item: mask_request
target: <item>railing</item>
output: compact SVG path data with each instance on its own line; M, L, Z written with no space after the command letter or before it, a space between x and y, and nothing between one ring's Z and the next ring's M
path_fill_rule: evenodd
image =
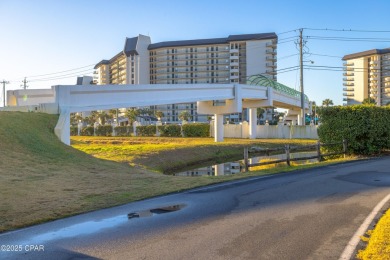
M261 166L272 164L281 163L285 162L289 166L292 161L306 160L313 159L317 159L319 163L323 157L327 156L331 156L335 155L344 154L344 158L347 154L348 146L347 141L344 139L340 144L340 142L321 144L319 140L315 145L308 145L296 147L293 147L288 144L281 148L274 148L270 149L268 148L264 149L252 148L251 150L247 147L244 148L244 171L247 172L250 167ZM268 156L272 153L278 152L279 151L284 151L286 155L286 159L282 159L255 163L249 164L249 153L255 153L259 154L260 153L264 154ZM312 156L301 157L295 158L291 158L290 153L293 151L312 151L315 147L316 155ZM337 152L325 153L321 153L321 147L332 146L340 145L341 143L343 147L341 152Z

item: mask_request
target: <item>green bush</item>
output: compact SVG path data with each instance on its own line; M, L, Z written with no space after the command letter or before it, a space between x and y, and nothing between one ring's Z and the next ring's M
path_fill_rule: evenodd
M115 132L116 136L129 136L131 131L130 130L129 126L117 126L113 129L115 129Z
M80 135L85 136L93 136L94 134L94 127L92 126L86 126L88 127L83 127L81 130L81 131Z
M95 133L96 133L96 136L112 136L112 126L110 125L101 125L97 126Z
M172 124L173 125L167 125L159 126L158 129L160 133L160 136L165 137L181 137L181 129L180 125L176 125Z
M154 125L150 125L146 126L137 126L136 128L137 136L154 136L156 133L156 126Z
M210 135L210 125L206 123L194 123L192 124L186 124L182 126L183 132L185 137L209 137Z
M341 142L345 138L348 142L348 150L355 154L374 154L379 152L384 149L390 149L390 107L378 107L371 105L356 105L344 107L340 106L322 108L320 112L321 124L318 129L319 140L324 143Z
M71 126L70 129L70 135L73 136L77 136L78 134L78 127L76 126Z

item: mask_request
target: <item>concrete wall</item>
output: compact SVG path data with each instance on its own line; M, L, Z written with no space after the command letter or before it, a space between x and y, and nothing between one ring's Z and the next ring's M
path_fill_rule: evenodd
M277 125L257 125L257 133L256 138L265 139L271 139L275 138L280 139L318 139L317 128L316 126L299 126ZM249 126L247 122L243 122L242 124L224 124L224 137L229 138L249 138ZM210 135L214 137L213 131Z
M151 43L151 40L149 36L141 35L139 35L138 38L136 49L139 55L137 56L139 60L138 61L138 68L136 68L137 75L136 77L137 79L136 84L150 84L150 83L149 52L148 47Z
M259 74L264 74L266 71L266 45L267 41L261 40L263 41L247 41L246 44L246 72L248 76Z
M55 101L55 93L53 89L30 89L28 90L11 90L7 91L7 106L30 106L37 105L41 103L54 103Z

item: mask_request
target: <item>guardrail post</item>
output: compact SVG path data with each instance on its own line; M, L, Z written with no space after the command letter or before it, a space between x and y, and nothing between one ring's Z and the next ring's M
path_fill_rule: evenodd
M248 147L244 147L244 172L248 172L248 167L249 169L248 164Z
M320 145L320 141L317 141L316 148L318 160L319 163L321 160L321 156Z
M346 157L347 149L347 142L344 138L343 141L343 149L344 159Z
M286 146L285 144L286 157L286 161L288 166L290 166L290 146L288 143Z

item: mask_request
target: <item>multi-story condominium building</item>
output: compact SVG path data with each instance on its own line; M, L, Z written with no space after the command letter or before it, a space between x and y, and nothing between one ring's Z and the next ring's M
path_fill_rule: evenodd
M363 99L372 98L378 106L387 105L390 101L390 48L386 49L375 49L347 55L342 58L344 61L344 85L343 92L345 104L343 105L350 105L363 103Z
M100 84L185 84L216 83L220 84L233 83L240 83L245 84L248 76L259 74L266 75L272 79L276 80L277 56L277 37L275 33L263 33L261 34L231 35L226 38L160 42L151 44L150 37L142 35L132 38L127 38L123 50L109 60L103 60L95 66L95 83ZM168 104L164 106L151 107L164 113L163 121L170 122L177 122L180 112L186 110L190 113L193 121L206 121L208 116L197 116L196 111L196 102L187 104ZM237 121L242 119L241 114L229 117L233 121Z

